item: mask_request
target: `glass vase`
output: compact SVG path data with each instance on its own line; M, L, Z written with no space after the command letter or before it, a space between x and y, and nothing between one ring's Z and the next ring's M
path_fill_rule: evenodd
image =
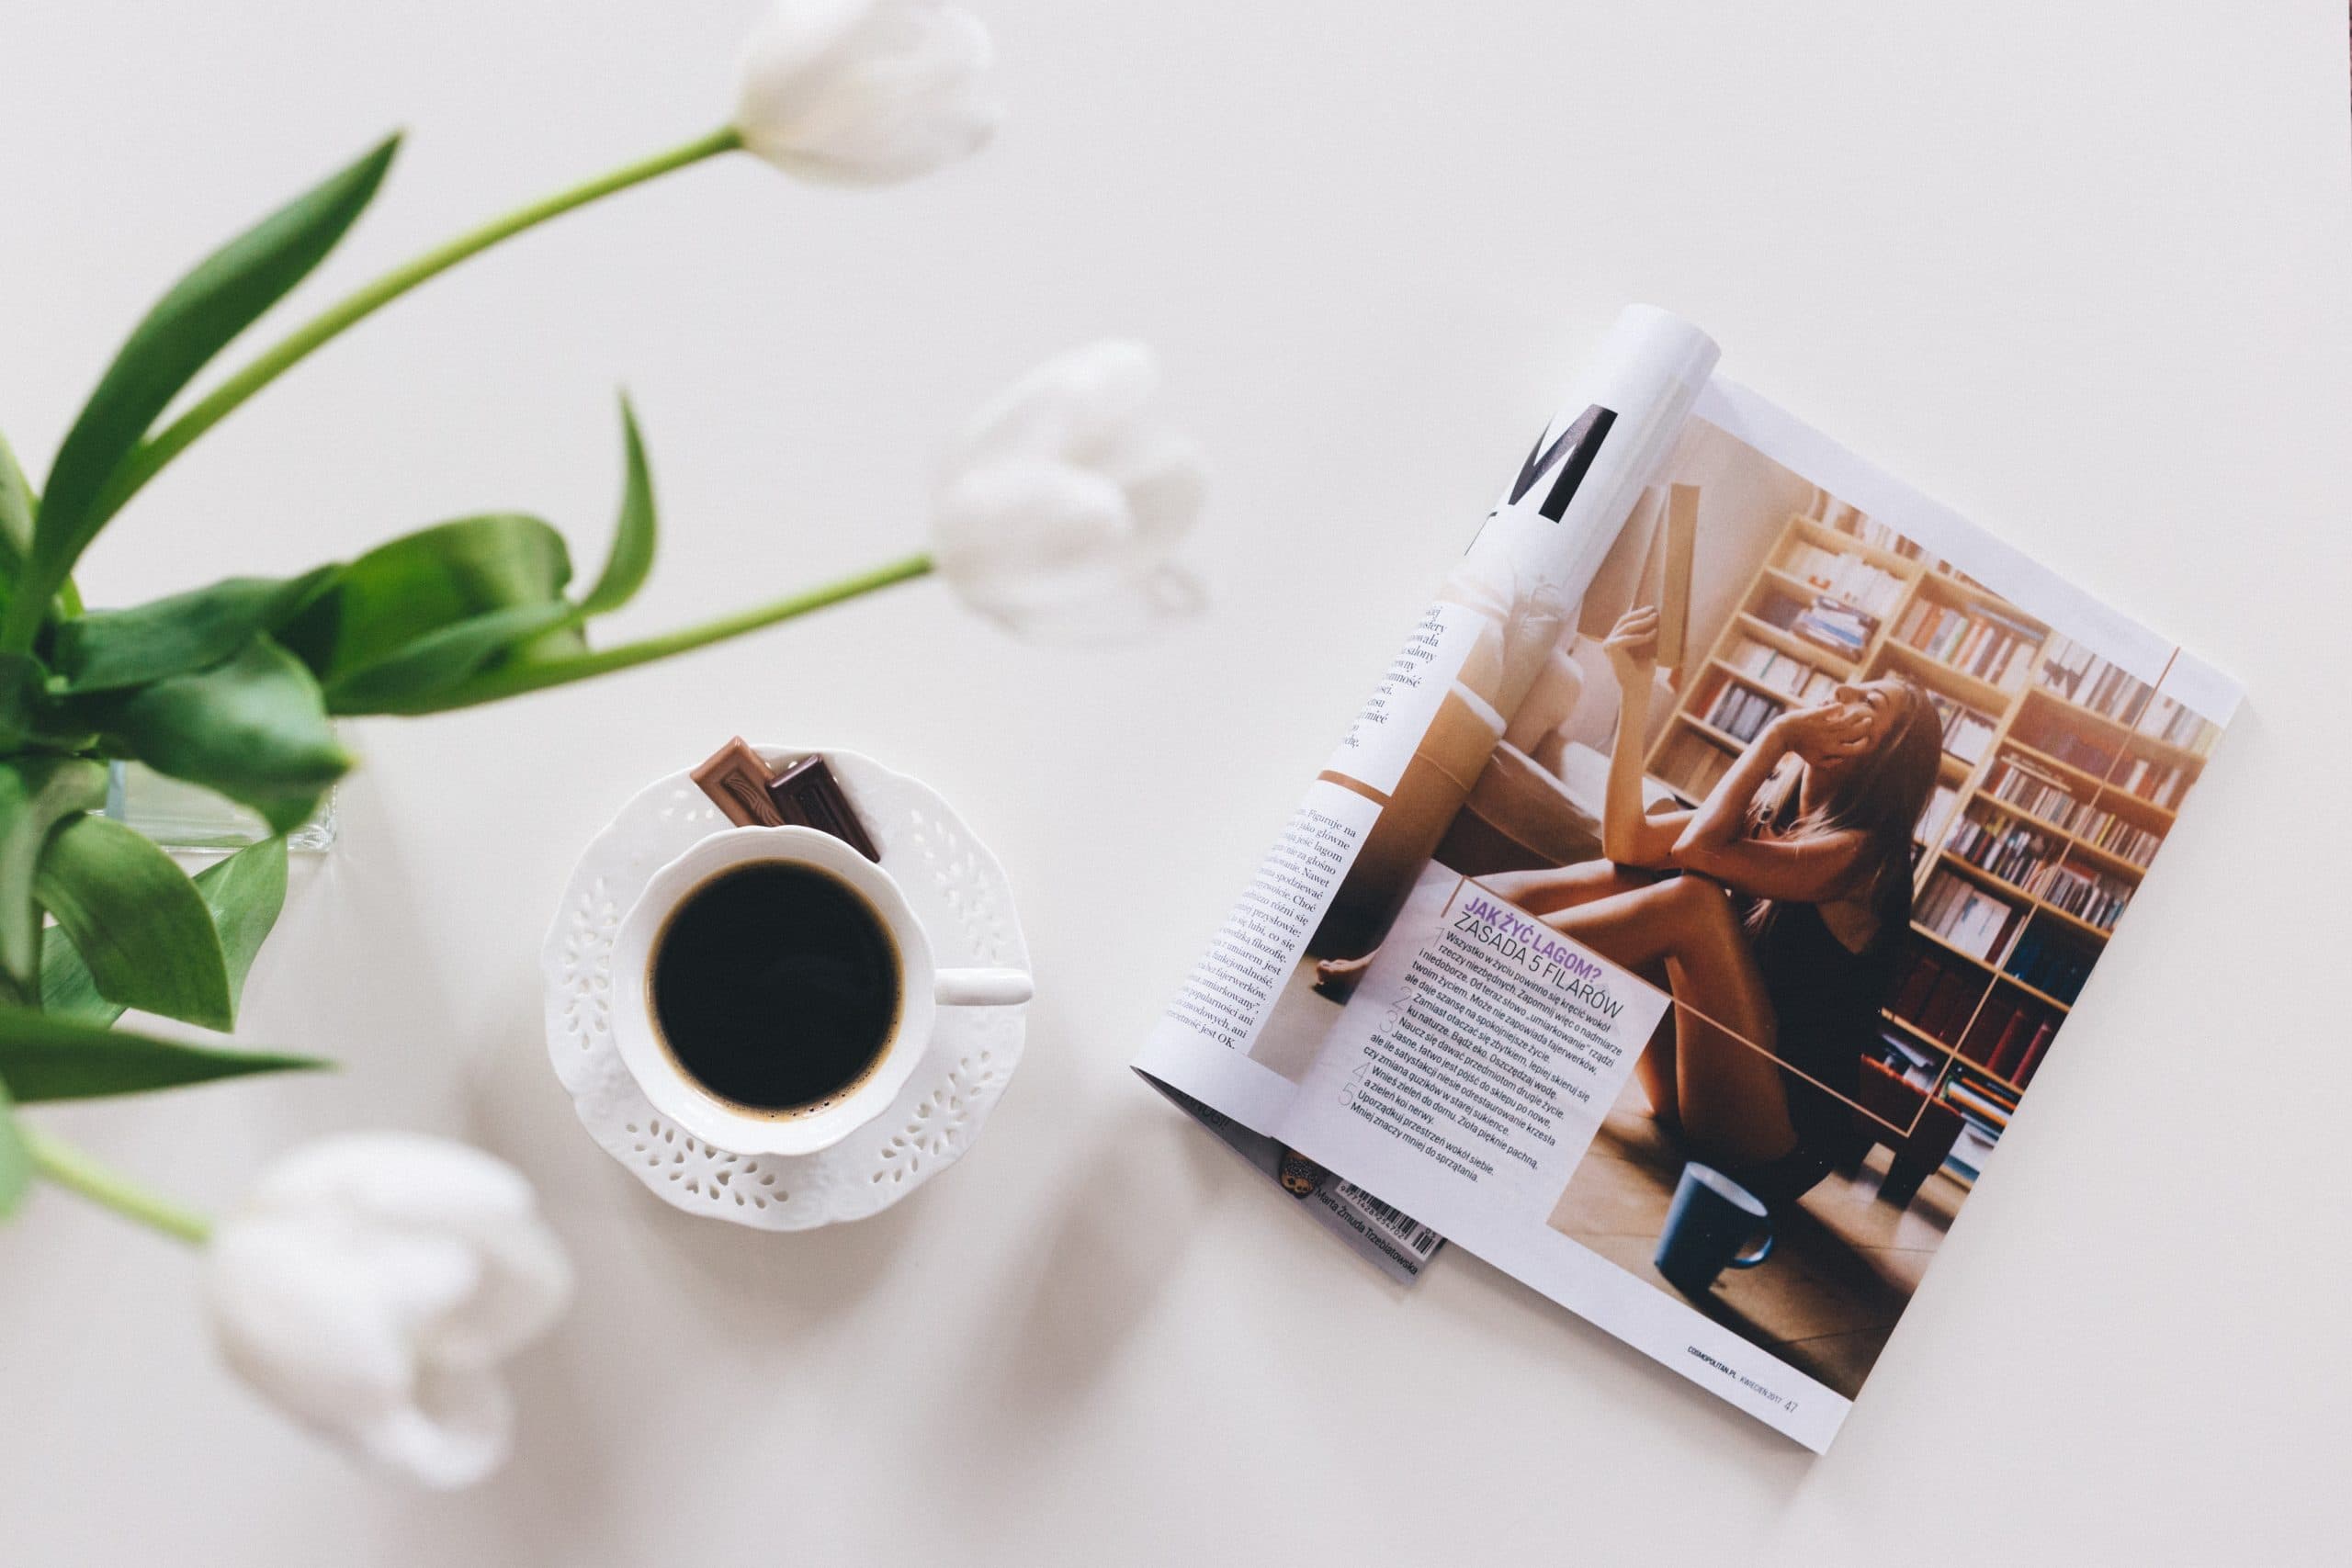
M257 814L208 790L161 774L139 762L111 761L105 815L128 824L167 849L229 852L269 836L269 829ZM330 790L313 815L287 837L289 850L320 852L331 848L337 835L335 796Z

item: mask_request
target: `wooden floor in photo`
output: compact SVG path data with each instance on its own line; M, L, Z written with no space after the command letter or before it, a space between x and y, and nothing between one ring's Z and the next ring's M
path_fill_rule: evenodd
M1931 1174L1908 1207L1900 1211L1876 1198L1889 1151L1876 1148L1858 1177L1834 1173L1806 1195L1796 1212L1780 1220L1774 1251L1764 1263L1747 1270L1726 1270L1704 1297L1686 1297L1661 1277L1651 1260L1686 1156L1662 1135L1634 1089L1611 1111L1550 1217L1550 1225L1657 1288L1691 1304L1728 1328L1848 1398L1857 1393L1966 1196L1966 1187L1945 1172Z

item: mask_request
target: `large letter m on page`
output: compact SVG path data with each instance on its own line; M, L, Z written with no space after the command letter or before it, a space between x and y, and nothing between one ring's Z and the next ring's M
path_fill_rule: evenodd
M1513 485L1508 501L1515 506L1548 471L1558 466L1559 470L1538 509L1542 515L1559 523L1614 422L1614 411L1593 404L1558 434L1547 446L1540 434Z

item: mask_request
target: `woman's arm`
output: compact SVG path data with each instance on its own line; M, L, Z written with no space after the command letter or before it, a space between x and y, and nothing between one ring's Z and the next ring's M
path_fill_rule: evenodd
M1618 682L1621 697L1617 735L1611 755L1602 808L1602 850L1605 859L1622 865L1659 869L1668 866L1679 836L1683 832L1690 814L1647 815L1643 798L1644 747L1647 736L1649 707L1652 699L1658 619L1655 607L1639 606L1621 617L1602 645Z
M1669 851L1672 864L1710 877L1751 897L1815 903L1838 897L1849 886L1864 850L1865 837L1857 831L1815 834L1792 840L1757 839L1747 831L1747 814L1757 794L1790 752L1838 753L1864 744L1868 720L1848 713L1835 704L1785 713L1767 725L1685 825Z
M1767 724L1701 804L1671 848L1680 864L1681 857L1720 850L1747 838L1747 817L1756 795L1791 750L1791 737L1782 716Z
M1866 848L1865 835L1855 831L1838 831L1787 840L1742 838L1722 846L1686 848L1678 842L1671 862L1683 871L1701 874L1747 897L1804 903L1828 902L1850 893Z

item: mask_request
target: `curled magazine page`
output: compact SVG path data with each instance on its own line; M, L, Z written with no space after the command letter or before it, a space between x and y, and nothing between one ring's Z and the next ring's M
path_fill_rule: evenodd
M1547 728L1584 681L1564 647L1577 604L1673 444L1717 356L1714 344L1689 322L1652 308L1624 310L1559 413L1534 442L1430 608L1420 616L1137 1058L1136 1068L1186 1110L1224 1119L1211 1127L1385 1272L1416 1271L1436 1245L1376 1196L1356 1205L1311 1162L1295 1157L1283 1169L1280 1133L1334 1011L1353 985L1348 968L1376 950L1476 781L1523 716ZM1564 799L1558 827L1572 836L1589 828L1589 815ZM1248 1143L1273 1139L1273 1156Z

